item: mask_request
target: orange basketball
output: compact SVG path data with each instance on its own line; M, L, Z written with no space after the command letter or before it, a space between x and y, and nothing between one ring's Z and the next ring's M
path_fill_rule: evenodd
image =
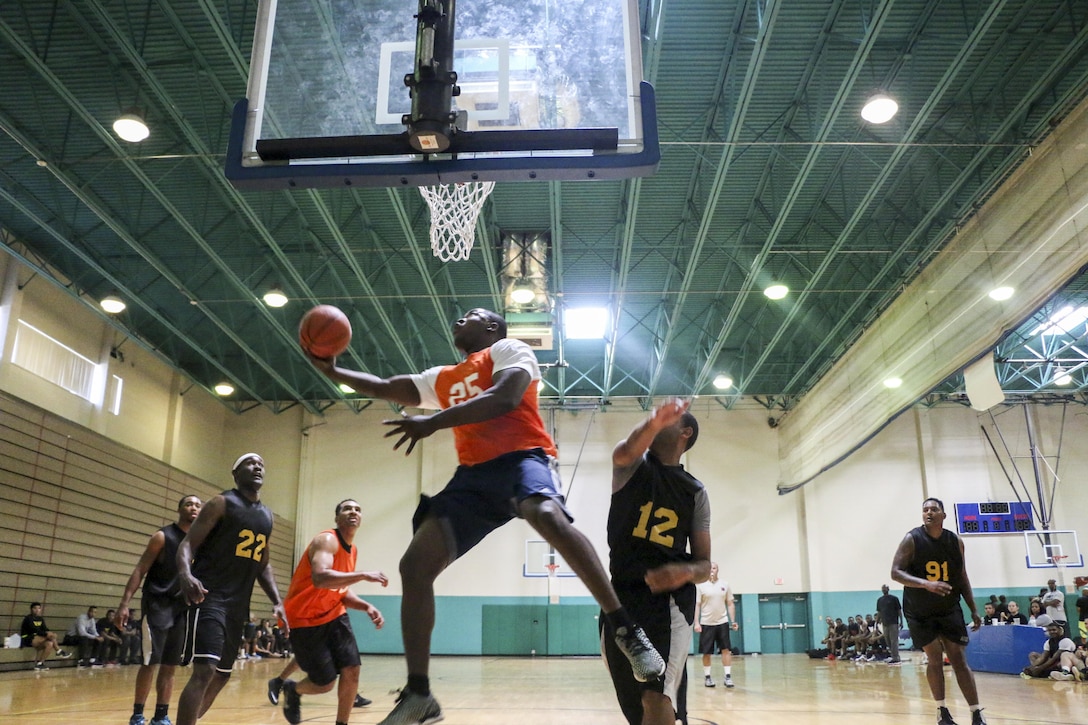
M315 357L324 358L334 357L344 352L350 344L352 333L350 323L346 315L337 307L330 305L316 305L303 316L299 326L299 340L302 347Z

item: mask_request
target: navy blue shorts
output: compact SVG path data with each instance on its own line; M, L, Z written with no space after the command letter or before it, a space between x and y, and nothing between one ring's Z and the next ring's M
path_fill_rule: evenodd
M543 496L556 502L570 521L574 521L562 497L556 461L540 448L512 452L475 466L459 466L447 486L433 497L422 495L413 518L413 531L417 530L426 517L433 516L438 519L445 533L451 561L463 556L491 532L517 516L517 504L532 496Z
M321 686L332 683L344 668L360 665L359 649L346 613L331 621L317 626L292 628L290 635L291 648L300 667L314 684Z

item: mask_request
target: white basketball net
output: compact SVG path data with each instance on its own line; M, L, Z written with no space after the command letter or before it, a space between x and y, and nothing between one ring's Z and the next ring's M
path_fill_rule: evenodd
M443 262L466 260L473 246L476 221L486 199L493 189L496 182L484 181L418 187L420 192L430 208L431 214L430 237L433 254Z

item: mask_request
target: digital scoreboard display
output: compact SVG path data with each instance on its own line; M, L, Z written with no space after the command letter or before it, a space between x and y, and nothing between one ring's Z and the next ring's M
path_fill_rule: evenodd
M1030 503L1010 502L979 502L975 503L956 503L956 515L958 534L993 534L1016 533L1035 529L1032 511Z

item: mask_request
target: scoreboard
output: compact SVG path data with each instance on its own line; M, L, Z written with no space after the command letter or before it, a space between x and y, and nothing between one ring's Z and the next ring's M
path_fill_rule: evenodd
M958 534L993 534L1016 533L1035 529L1032 512L1031 503L1009 502L956 503L956 517Z

